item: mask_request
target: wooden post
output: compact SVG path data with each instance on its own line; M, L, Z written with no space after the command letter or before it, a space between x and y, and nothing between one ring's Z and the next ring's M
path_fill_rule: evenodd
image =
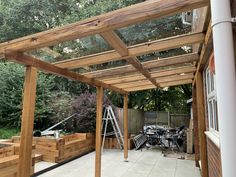
M96 144L95 151L96 149L95 162L95 177L101 177L101 144L102 124L102 120L103 102L103 88L101 87L97 87L97 103L96 120Z
M21 128L20 148L19 155L18 176L19 177L30 177L31 173L32 157L32 146L33 128L34 120L35 102L36 94L37 74L37 69L33 67L29 66L27 66L26 70L24 87L23 104L23 105Z
M197 107L198 125L199 134L200 146L200 157L201 163L202 177L208 177L208 171L207 152L207 148L205 131L206 131L205 111L204 100L203 82L202 73L198 72L197 74L196 83L196 93L197 103Z
M195 163L196 167L199 167L200 154L199 153L199 133L198 124L197 107L197 101L196 92L196 88L195 85L192 89L192 100L193 98L192 102L193 118L193 122L194 138L194 143L195 159Z
M124 159L127 163L128 159L128 96L126 93L124 96L124 104L123 108L124 114L123 118L124 116L124 122L123 120L124 124Z

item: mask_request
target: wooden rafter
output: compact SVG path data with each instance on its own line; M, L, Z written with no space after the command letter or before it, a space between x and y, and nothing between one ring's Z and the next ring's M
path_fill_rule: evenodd
M210 7L205 7L197 9L193 10L194 16L192 24L192 32L206 32L207 30L208 25L210 20ZM192 48L193 52L197 52L200 53L201 47L201 45L199 44L194 44Z
M183 67L179 67L163 70L158 71L150 72L151 76L155 78L169 76L178 74L189 73L194 73L196 71L196 67L194 66L187 66ZM108 84L113 84L124 83L128 82L142 80L146 78L143 75L139 74L130 74L126 76L114 77L109 78L100 80Z
M129 54L128 49L126 45L114 31L107 31L99 34L116 50L122 57L130 55Z
M129 52L127 47L126 45L119 37L114 31L109 31L107 32L101 33L101 35L117 52L122 56L120 57L129 56ZM138 71L148 79L154 85L158 87L159 87L155 79L151 78L151 74L149 73L148 69L144 68L140 62L137 57L132 57L130 58L126 58L126 61L130 64Z
M160 85L161 83L177 81L180 80L193 79L194 76L193 73L187 73L189 74L181 75L165 76L166 77L155 78L155 79L159 84ZM125 89L131 87L142 86L147 85L149 84L150 86L150 81L146 80L148 79L142 79L144 80L135 81L124 83L115 84L113 85L119 88Z
M71 24L59 27L35 34L24 37L4 43L0 44L0 54L4 53L6 49L11 50L20 51L24 51L36 49L57 44L62 42L79 38L104 32L104 31L117 29L134 24L144 22L148 20L159 18L169 15L171 15L201 7L209 5L209 0L153 0L151 1L147 1L121 9L105 14L94 17Z
M5 54L5 58L11 61L22 64L28 66L32 66L38 69L47 73L51 73L57 75L73 80L80 81L87 84L94 86L102 87L118 92L118 93L127 94L124 90L120 89L108 84L106 84L100 81L93 79L87 77L82 75L75 72L70 71L66 69L61 68L49 63L21 53L17 52L8 52Z
M193 33L189 34L186 34L167 38L148 42L128 47L128 51L129 55L127 56L123 56L121 57L119 53L116 51L110 51L92 55L67 60L54 63L58 67L71 69L76 68L93 65L114 61L121 60L129 58L146 54L159 51L163 51L175 48L181 47L185 45L197 43L200 43L204 41L204 34L202 33Z
M160 86L161 88L168 87L181 85L188 84L192 83L192 79L189 79L185 80L180 80L171 82L161 83L160 82ZM128 88L124 89L128 92L132 92L144 90L153 89L156 87L152 85L144 85L146 86L141 86Z
M205 38L204 43L201 50L200 57L200 58L197 64L197 69L193 82L193 86L194 86L196 81L197 75L198 72L204 69L203 67L204 67L208 58L213 50L213 36L212 32L211 21L210 21L207 32Z
M191 63L198 60L199 59L199 55L196 53L190 53L192 54L187 54L171 57L166 58L162 59L157 59L145 62L142 62L143 67L147 69L151 69L161 67L165 67L180 64L187 63ZM91 78L109 78L117 76L125 76L125 73L133 74L137 74L138 73L135 68L131 65L127 65L125 66L117 67L109 69L102 70L91 72L86 73L82 74L84 75Z

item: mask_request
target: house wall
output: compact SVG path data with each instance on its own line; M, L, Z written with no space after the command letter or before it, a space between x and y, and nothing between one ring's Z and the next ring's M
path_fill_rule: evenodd
M208 171L209 177L222 177L222 174L221 169L222 171L221 164L221 160L220 149L206 134L207 138L207 155L208 167ZM209 126L208 115L206 99L206 87L205 76L204 78L204 85L205 91L204 89L205 101L205 109L206 127L206 131L209 131ZM206 67L208 66L209 60L208 58L208 61L206 63Z
M222 177L221 168L221 163L220 150L208 137L207 139L207 145L208 161L208 167L209 177Z

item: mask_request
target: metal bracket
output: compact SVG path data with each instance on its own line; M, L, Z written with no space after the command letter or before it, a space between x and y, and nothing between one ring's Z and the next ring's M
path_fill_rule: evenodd
M221 18L212 20L212 27L214 27L214 26L219 24L222 23L227 22L236 23L236 17L231 17L233 18Z
M231 18L231 22L234 23L236 23L236 17L232 17L234 18Z

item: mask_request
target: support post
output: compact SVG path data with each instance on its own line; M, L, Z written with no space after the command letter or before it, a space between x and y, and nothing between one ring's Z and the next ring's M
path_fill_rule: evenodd
M103 102L103 88L101 87L97 87L97 100L96 117L96 144L95 148L96 152L95 157L95 177L101 177L101 147L102 129L102 120Z
M206 127L205 112L204 99L203 82L202 73L200 72L197 73L196 84L196 93L197 107L198 125L200 145L200 155L201 165L202 177L208 177L208 169L207 152L206 135L205 136Z
M128 162L128 96L126 93L124 96L124 103L123 110L124 114L123 118L124 116L124 122L123 120L124 124L124 161Z
M18 173L18 177L30 177L31 173L32 159L32 144L33 130L34 120L35 102L36 94L37 74L37 69L33 67L29 66L27 66L26 70L24 87L23 104L22 118L21 127L20 146L19 157Z
M195 85L192 89L192 103L193 117L193 121L194 137L194 143L195 159L195 163L196 167L199 167L200 154L199 153L199 133L198 124L197 107L197 102L196 98L197 100L196 93L196 88Z
M235 169L236 159L236 155L235 151L236 147L236 117L235 119L236 111L236 76L234 43L232 30L231 13L230 0L225 0L221 1L217 0L211 0L212 26L213 32L214 54L215 61L216 83L217 100L218 110L219 129L220 137L221 160L222 166L222 177L234 177L236 173L236 167Z

